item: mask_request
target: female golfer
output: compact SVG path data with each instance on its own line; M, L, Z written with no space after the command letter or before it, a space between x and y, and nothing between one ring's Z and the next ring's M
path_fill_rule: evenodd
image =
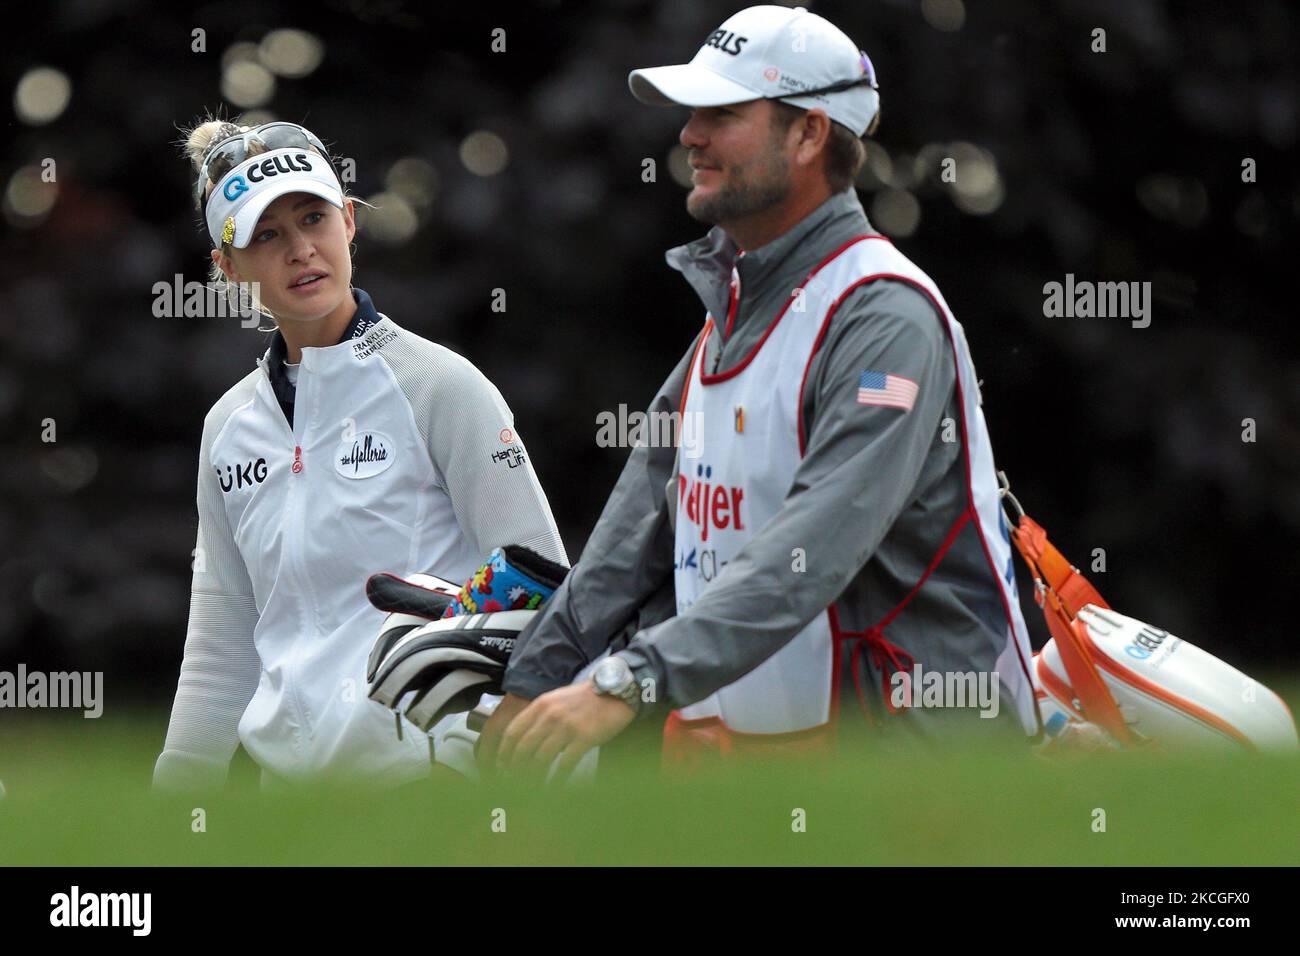
M188 133L186 150L196 170L195 198L212 242L213 278L254 290L261 311L277 325L258 365L214 403L203 422L197 492L198 528L187 639L166 741L154 771L155 787L169 788L219 785L240 742L263 770L263 784L338 775L395 786L430 774L430 737L366 697L366 658L384 616L366 601L365 580L374 571L429 572L458 583L466 579L494 547L516 542L568 565L556 525L505 402L496 388L465 358L408 330L378 311L367 292L351 287L354 208L320 139L301 126L281 121L250 128L210 119Z

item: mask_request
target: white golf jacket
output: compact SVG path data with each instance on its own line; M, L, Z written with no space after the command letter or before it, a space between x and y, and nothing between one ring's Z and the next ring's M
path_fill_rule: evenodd
M385 785L398 785L429 773L430 738L366 696L365 661L384 615L369 605L363 587L371 572L429 572L457 582L467 578L495 546L518 542L567 565L563 543L508 406L496 388L466 359L395 324L376 310L365 292L353 289L358 312L339 345L303 349L295 387L287 380L280 332L255 368L215 403L203 422L197 498L199 520L186 648L165 745L155 767L155 786L170 788L220 783L239 742L263 769L263 783L339 774Z

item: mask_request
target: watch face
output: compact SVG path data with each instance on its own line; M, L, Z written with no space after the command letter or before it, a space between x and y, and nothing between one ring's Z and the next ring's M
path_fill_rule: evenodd
M615 690L623 680L624 670L619 660L607 659L597 666L593 673L594 681L600 690L607 693Z

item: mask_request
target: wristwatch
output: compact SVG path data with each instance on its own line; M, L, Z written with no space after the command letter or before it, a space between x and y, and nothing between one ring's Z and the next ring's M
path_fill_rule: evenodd
M610 656L601 661L594 669L591 676L593 684L597 693L618 698L630 706L635 711L639 711L640 697L640 689L631 668L623 658L616 656Z

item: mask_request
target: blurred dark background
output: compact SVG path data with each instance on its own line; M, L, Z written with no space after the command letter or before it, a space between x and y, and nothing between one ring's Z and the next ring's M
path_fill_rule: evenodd
M110 698L170 702L186 629L198 446L204 412L264 351L268 337L229 320L153 317L155 282L206 281L209 245L199 230L178 130L210 110L306 122L357 169L352 192L381 208L363 216L354 282L397 322L470 357L510 401L572 556L577 558L627 453L594 444L599 411L644 407L703 320L698 302L661 253L704 232L685 212L676 139L686 111L640 106L625 87L629 69L688 60L711 30L743 4L690 0L432 5L396 2L152 4L125 1L44 4L40 19L7 24L3 80L0 412L6 451L0 459L0 668L104 670ZM854 0L811 4L869 52L880 76L884 117L858 188L871 220L937 281L970 338L996 453L1026 508L1084 571L1103 547L1108 570L1091 576L1114 607L1168 629L1253 672L1296 668L1289 600L1300 535L1300 362L1292 317L1300 178L1296 155L1300 15L1286 2L1219 3ZM1085 279L1153 282L1152 325L1140 330L1121 318L1044 318L1044 282ZM958 158L960 188L939 181L940 159ZM1041 618L1027 598L1024 613L1042 642ZM644 158L657 160L657 182L641 181ZM507 312L491 311L493 289L506 289ZM1243 159L1256 161L1257 182L1242 182ZM1256 421L1257 441L1242 442L1243 418ZM1092 52L1094 28L1106 30L1106 53ZM493 29L505 30L506 52L491 52ZM54 419L58 441L42 442L43 420ZM201 27L207 52L191 49Z

